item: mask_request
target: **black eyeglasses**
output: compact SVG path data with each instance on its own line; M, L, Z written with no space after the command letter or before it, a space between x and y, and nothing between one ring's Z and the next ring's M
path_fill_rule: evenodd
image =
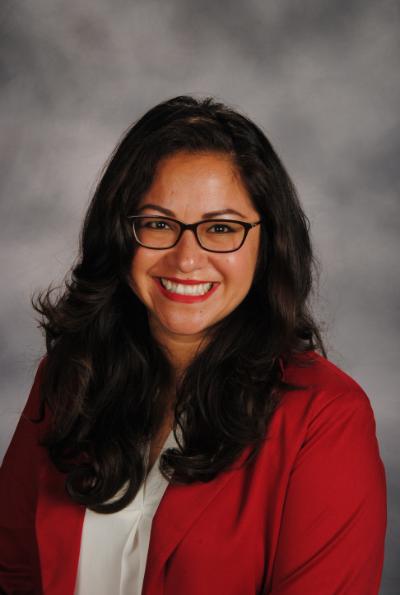
M232 252L240 249L244 242L250 230L260 224L261 220L253 223L227 219L209 219L190 224L186 224L173 218L155 215L133 215L128 217L132 222L134 237L138 244L147 248L159 250L172 248L178 243L184 231L189 229L193 232L200 247L207 251L214 252Z

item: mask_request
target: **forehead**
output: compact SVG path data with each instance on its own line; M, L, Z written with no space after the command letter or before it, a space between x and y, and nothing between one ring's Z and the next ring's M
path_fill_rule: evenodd
M219 209L233 208L245 210L250 214L255 212L250 196L245 187L237 168L229 155L214 153L206 153L194 154L181 152L167 157L160 161L157 167L152 184L139 203L139 208L148 202L174 210L179 209L193 212L208 211Z

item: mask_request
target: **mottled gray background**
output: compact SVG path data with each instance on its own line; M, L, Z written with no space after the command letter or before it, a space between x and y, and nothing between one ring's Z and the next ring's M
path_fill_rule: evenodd
M399 323L399 191L398 174L399 134L399 3L382 0L261 1L115 0L3 0L0 10L1 70L0 118L1 168L1 426L0 455L4 453L27 395L44 345L28 301L32 292L62 278L76 256L79 227L99 170L123 131L146 110L161 100L183 93L212 94L242 110L264 128L295 181L312 226L314 244L322 269L316 313L325 326L330 358L363 385L374 408L381 451L388 477L389 517L382 594L399 593L399 510L400 490L398 449Z

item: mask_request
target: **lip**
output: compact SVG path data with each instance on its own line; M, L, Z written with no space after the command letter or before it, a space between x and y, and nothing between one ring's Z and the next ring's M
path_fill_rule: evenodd
M210 283L216 283L212 281L196 280L186 280L173 277L161 277L168 280L172 282L187 285L192 285Z
M154 278L154 280L161 293L168 299L172 301L183 303L193 303L202 302L208 299L219 287L219 283L214 283L213 287L209 290L206 294L198 296L187 295L183 295L171 292L165 289L162 284L159 278ZM200 282L196 281L196 285ZM192 282L186 284L194 284ZM173 278L167 278L172 279Z

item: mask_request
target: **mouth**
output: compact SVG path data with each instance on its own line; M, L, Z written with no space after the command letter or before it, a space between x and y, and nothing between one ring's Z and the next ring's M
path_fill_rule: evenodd
M216 291L220 284L221 283L215 282L194 283L189 284L172 282L168 279L158 277L154 279L163 296L173 301L190 304L206 300Z
M200 282L196 283L195 281L179 283L179 282L172 281L169 279L160 277L159 280L164 289L168 291L179 295L198 296L202 296L206 294L211 290L214 285L214 282Z

